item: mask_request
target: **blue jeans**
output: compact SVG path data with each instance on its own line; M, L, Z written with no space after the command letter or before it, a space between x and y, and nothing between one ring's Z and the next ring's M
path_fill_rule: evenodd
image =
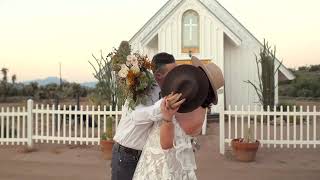
M132 180L137 164L139 160L139 155L132 155L127 153L123 151L119 151L117 147L118 146L113 146L112 155L112 160L111 164L112 170L112 180Z

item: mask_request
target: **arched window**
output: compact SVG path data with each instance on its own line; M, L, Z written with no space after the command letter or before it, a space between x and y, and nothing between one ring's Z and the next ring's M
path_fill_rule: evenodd
M188 10L183 14L182 21L182 52L185 53L189 53L190 51L194 53L200 52L199 51L199 28L200 30L199 21L199 17L198 13L192 10Z

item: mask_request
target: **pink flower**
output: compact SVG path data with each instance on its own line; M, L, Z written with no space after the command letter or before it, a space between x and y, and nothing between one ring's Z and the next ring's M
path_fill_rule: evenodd
M137 58L133 55L128 55L127 58L126 65L129 66L138 66L138 62Z

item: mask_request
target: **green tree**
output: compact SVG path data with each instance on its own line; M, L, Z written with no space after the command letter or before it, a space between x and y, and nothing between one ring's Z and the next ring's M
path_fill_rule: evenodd
M80 105L80 98L81 88L80 84L74 83L72 85L73 93L73 97L76 98L76 102L78 109Z
M1 86L0 89L2 90L0 90L3 101L6 101L7 100L8 92L8 69L6 68L2 68L1 70L3 77L1 82Z
M24 94L25 96L29 96L34 97L36 94L38 90L39 89L38 84L37 82L32 82L24 86L24 90L23 88Z
M302 66L297 69L300 71L308 71L309 69L309 67L307 66Z
M53 83L49 84L48 83L45 87L46 93L47 91L47 96L49 99L53 99L56 98L58 91L59 88L57 84Z
M8 69L6 68L2 68L1 71L3 75L3 79L2 80L3 82L7 82L8 78L7 77L8 73Z
M12 81L11 85L10 83L6 83L8 84L8 96L17 96L18 94L17 86L16 81L17 78L15 74L11 76L11 81Z
M15 84L17 79L16 75L15 74L11 76L13 77L11 78L12 80L12 84Z

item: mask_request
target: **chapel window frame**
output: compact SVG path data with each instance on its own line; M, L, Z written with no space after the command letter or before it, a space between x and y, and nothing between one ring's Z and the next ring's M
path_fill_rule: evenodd
M184 12L181 19L181 52L184 53L199 53L200 51L200 17L198 12L192 9L189 9ZM184 44L184 30L185 26L184 21L185 18L188 13L194 13L196 15L197 21L197 35L198 37L197 42L197 46L190 47L186 47Z

